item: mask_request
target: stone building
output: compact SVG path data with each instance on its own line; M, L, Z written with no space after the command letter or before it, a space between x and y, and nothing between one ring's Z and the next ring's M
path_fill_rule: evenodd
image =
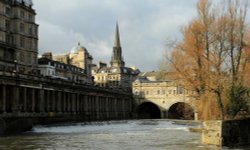
M32 7L33 5L32 0L0 0L0 69L11 72L16 71L20 73L30 73L35 71L37 66L38 42L38 26L35 21L36 12Z
M85 71L83 72L87 77L88 83L92 82L92 76L91 72L92 62L93 59L86 48L80 45L80 43L78 43L78 45L72 48L70 52L70 53L62 55L54 55L52 59L57 62L60 62L66 64L70 66L74 66L78 68L80 68L81 71Z
M116 26L115 39L114 44L113 51L110 63L111 67L108 67L106 63L100 62L98 66L93 67L92 72L92 76L93 74L95 84L100 86L103 87L117 88L131 91L132 87L132 83L136 78L136 76L140 73L139 69L126 67L125 64L124 60L122 56L122 50L120 42L119 32L118 23Z
M43 76L45 76L56 79L62 79L64 80L76 82L88 84L92 84L92 78L89 78L89 76L84 69L81 68L74 65L68 64L58 61L53 60L52 57L52 53L45 53L42 57L38 59L38 68Z

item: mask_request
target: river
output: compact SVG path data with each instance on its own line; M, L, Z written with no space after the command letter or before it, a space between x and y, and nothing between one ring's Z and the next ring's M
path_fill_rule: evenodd
M218 150L222 149L211 146L204 146L200 144L200 134L191 132L187 129L194 126L186 125L179 125L169 120L133 120L131 121L116 121L104 122L82 123L73 123L61 124L46 126L35 126L32 131L24 133L19 135L3 137L0 138L0 150L79 150L150 150ZM250 149L250 148L239 148L236 150L241 150Z

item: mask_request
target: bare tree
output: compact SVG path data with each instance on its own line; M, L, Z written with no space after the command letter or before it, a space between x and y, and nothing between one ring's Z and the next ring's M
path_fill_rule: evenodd
M231 1L226 1L222 4L217 6L213 5L210 0L200 0L197 4L198 17L193 20L189 25L183 28L182 32L183 36L183 40L176 45L169 60L173 67L183 81L185 86L196 91L198 99L200 99L202 112L204 113L204 119L209 119L214 118L219 115L222 120L226 115L230 114L235 116L240 109L245 105L247 89L245 83L249 74L249 60L250 56L249 41L249 26L246 25L245 20L246 20L247 4L243 3L239 0ZM233 109L234 113L230 113Z

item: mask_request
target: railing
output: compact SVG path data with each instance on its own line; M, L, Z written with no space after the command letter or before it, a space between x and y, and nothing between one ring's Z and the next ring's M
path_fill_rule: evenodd
M59 79L54 79L49 77L45 77L41 75L27 74L23 74L11 71L3 70L0 66L0 81L2 77L3 78L11 78L14 80L16 80L18 77L18 80L24 80L39 82L46 84L47 83L51 84L55 84L65 86L72 86L89 89L89 90L100 91L108 92L113 93L115 93L129 95L132 93L129 93L120 89L117 89L106 87L105 88L86 83L70 81Z

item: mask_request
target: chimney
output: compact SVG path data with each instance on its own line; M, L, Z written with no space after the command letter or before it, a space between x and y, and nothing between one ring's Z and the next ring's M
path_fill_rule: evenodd
M52 52L47 52L43 54L42 57L45 58L52 60Z
M103 62L99 62L99 68L107 67L107 64Z

